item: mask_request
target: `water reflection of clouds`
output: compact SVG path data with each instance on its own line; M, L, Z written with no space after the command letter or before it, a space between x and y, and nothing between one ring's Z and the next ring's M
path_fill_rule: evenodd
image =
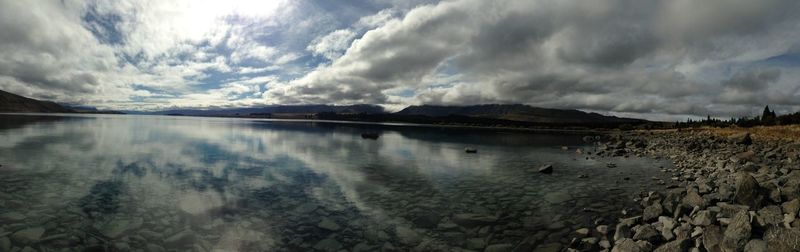
M234 119L141 117L132 118L103 116L79 120L67 120L0 131L2 161L42 172L67 169L72 181L83 181L82 186L73 187L71 199L90 195L93 182L124 181L143 206L172 205L187 213L200 216L209 214L219 208L236 206L241 198L277 190L298 190L297 200L309 201L334 209L344 209L351 205L368 215L385 217L388 210L362 197L365 192L404 193L392 192L391 183L380 179L402 180L406 177L430 182L423 189L441 186L435 181L438 177L467 175L479 177L491 175L500 163L520 153L505 151L497 146L481 145L486 139L473 139L445 134L433 135L386 130L378 140L365 140L360 137L361 130L353 126L310 123L258 122ZM479 154L465 154L463 150L467 145L479 148Z

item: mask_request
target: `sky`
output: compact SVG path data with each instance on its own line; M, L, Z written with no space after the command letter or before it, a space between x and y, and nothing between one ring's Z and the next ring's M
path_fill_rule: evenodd
M498 0L406 1L372 0L333 1L329 0L227 0L221 1L183 0L36 0L30 1L0 0L0 89L34 98L120 110L157 110L177 108L207 108L246 107L282 104L379 104L392 111L418 104L455 105L522 103L540 107L576 109L614 115L664 120L711 116L724 118L757 115L767 104L780 114L800 111L800 14L800 0L650 0Z

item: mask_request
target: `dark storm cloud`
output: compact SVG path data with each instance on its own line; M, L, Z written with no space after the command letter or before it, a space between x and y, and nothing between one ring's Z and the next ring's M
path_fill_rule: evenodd
M795 67L729 76L730 67L745 68L765 59L783 54L796 47L800 37L798 16L790 14L800 10L796 1L773 0L761 1L629 1L625 0L583 1L482 1L462 0L443 2L414 9L401 18L369 32L354 42L347 52L328 67L317 70L270 93L272 99L281 100L282 96L299 97L315 96L314 101L460 104L498 102L620 112L705 115L741 111L746 108L725 107L738 99L755 107L763 103L794 106L772 90L754 90L772 82L775 88L789 85L779 72L797 71ZM413 88L417 95L411 99L387 95L387 90ZM458 76L457 80L444 87L431 76L442 75ZM301 86L313 86L315 90L327 90L324 85L341 92L324 92L302 93ZM790 92L788 98L797 98L798 94Z

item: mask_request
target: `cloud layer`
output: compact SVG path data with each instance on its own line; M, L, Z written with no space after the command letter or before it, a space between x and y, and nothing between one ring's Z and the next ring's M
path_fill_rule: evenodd
M253 106L267 104L332 103L336 104L373 103L395 108L411 104L525 103L537 106L580 109L615 114L655 118L681 118L687 116L738 116L754 114L768 104L784 113L800 110L800 19L795 13L800 10L800 2L788 0L635 1L629 0L569 1L541 0L513 0L495 1L461 0L437 2L349 1L345 2L313 1L63 1L27 2L0 0L0 85L1 89L41 98L119 109L155 109L173 107Z

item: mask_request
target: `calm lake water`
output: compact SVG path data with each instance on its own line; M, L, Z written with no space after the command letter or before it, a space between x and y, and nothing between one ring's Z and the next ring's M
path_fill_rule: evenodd
M311 122L265 121L240 119L118 115L58 116L0 115L0 252L15 248L30 251L101 251L105 250L134 251L443 251L503 251L519 246L569 242L571 232L580 227L590 227L620 216L619 210L632 205L635 193L656 183L650 177L661 176L660 167L668 163L645 158L589 158L574 151L579 147L592 152L593 146L582 141L580 135L557 135L452 129ZM537 173L538 166L551 163L556 169L551 175ZM377 132L381 136L375 140L361 138L363 132ZM477 148L477 154L465 154L464 147ZM608 162L617 164L617 168L607 168Z

